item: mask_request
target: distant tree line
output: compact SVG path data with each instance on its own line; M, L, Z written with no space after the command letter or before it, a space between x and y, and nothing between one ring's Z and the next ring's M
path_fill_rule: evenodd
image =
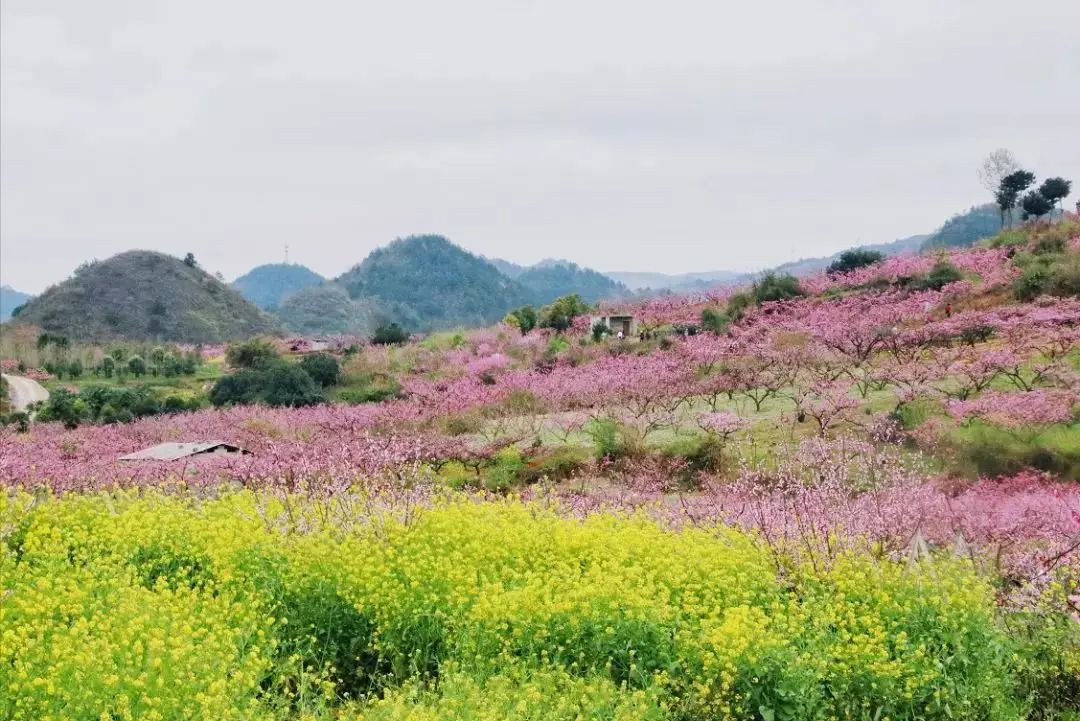
M1011 226L1014 221L1014 211L1019 207L1022 220L1039 219L1050 213L1057 207L1059 211L1063 210L1063 201L1071 193L1071 181L1058 176L1045 178L1038 188L1034 187L1036 176L1033 172L1023 169L1007 149L997 149L986 158L979 170L979 176L985 187L992 192L1000 214L1001 227Z
M75 393L63 388L54 390L38 412L36 417L40 421L57 421L72 429L83 423L124 423L148 416L194 410L200 407L199 401L195 398L177 394L162 395L147 387L123 388L100 386L88 386Z
M149 378L163 377L168 378L194 375L204 363L199 349L184 351L174 347L130 343L103 349L97 346L72 343L65 334L43 332L38 335L33 351L17 344L7 346L6 353L17 360L19 371L24 373L28 367L40 367L58 379L79 380L88 374L104 379Z
M582 300L578 293L571 293L555 300L538 311L531 305L525 305L510 311L504 319L504 323L519 330L523 336L535 328L545 328L554 330L558 333L564 332L570 328L576 318L592 311L594 307Z

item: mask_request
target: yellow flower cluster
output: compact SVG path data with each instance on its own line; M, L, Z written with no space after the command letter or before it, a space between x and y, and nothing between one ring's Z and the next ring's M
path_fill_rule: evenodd
M1030 701L1015 680L1047 661L1027 659L1000 626L989 584L959 560L935 559L908 565L852 555L823 570L777 563L752 537L730 529L666 529L643 517L606 515L573 520L536 504L455 500L421 513L410 522L336 523L312 499L271 497L245 491L202 497L131 492L64 497L0 496L0 717L16 719L235 719L286 718L433 719L892 718L1014 719Z
M576 677L563 670L543 669L525 673L512 668L508 673L498 674L481 680L459 672L449 672L441 678L437 692L426 690L422 685L412 684L394 690L355 713L355 721L506 721L510 719L540 721L559 719L574 721L601 719L608 721L662 721L669 718L669 712L656 691L628 689L602 677Z

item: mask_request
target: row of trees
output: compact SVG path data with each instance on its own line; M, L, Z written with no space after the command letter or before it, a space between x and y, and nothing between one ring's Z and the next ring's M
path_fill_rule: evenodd
M118 344L106 349L96 345L72 343L67 335L41 332L32 343L14 337L5 344L2 354L17 361L20 374L31 368L40 368L59 379L79 380L87 373L105 379L149 376L171 378L195 374L204 362L199 349L185 350L175 347L145 343Z
M576 292L557 299L551 303L541 308L539 312L532 305L525 305L510 312L504 320L505 324L518 328L523 336L536 328L549 328L559 332L563 332L570 328L577 317L589 313L593 307L584 302Z
M1022 168L1009 150L1002 148L991 153L984 161L978 172L984 187L994 195L994 200L1000 211L1002 227L1013 222L1013 212L1018 206L1022 212L1022 220L1039 219L1054 210L1055 206L1062 210L1064 199L1071 193L1071 182L1061 177L1047 177L1037 188L1033 188L1036 180L1036 174Z
M168 378L195 374L201 364L201 358L197 352L181 353L168 352L156 347L146 359L137 354L130 354L120 349L103 357L95 364L88 369L79 356L66 361L62 358L46 360L42 365L43 369L60 379L67 378L78 380L88 370L98 377L105 378L124 378L130 376L136 378L147 376Z
M146 387L130 388L112 388L105 386L89 386L76 393L63 388L55 389L37 411L37 421L58 421L71 430L84 423L127 423L139 418L165 413L171 413L194 410L200 407L199 399L179 394L161 394ZM13 418L14 422L20 422L20 418Z

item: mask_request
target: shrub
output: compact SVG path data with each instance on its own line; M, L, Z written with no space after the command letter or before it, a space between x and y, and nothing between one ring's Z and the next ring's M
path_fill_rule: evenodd
M553 329L558 332L562 332L570 328L575 318L590 311L591 307L579 298L578 294L574 293L562 297L541 309L538 321L539 327Z
M60 394L54 393L55 399L51 396L39 418L41 420L54 420L63 422L70 428L82 422L130 422L136 418L167 412L157 394L148 387L128 388L113 388L95 385L85 386L78 394L72 394L65 389Z
M1029 238L1028 234L1021 228L1003 230L988 241L988 246L994 248L1019 246L1028 244Z
M700 331L702 327L697 324L691 323L676 323L671 325L671 333L678 336L688 337L697 335Z
M1050 285L1051 275L1050 269L1045 264L1034 264L1025 268L1013 282L1013 293L1018 300L1027 302L1043 294Z
M5 426L10 425L15 427L16 432L25 433L29 431L30 425L30 417L28 413L24 411L14 411L4 415L0 415L0 426Z
M115 360L110 356L105 356L102 360L99 366L99 374L107 378L112 378L115 368Z
M243 369L218 379L210 393L210 400L215 406L249 404L259 402L274 406L287 406L296 407L317 404L326 401L317 383L301 368L296 364L280 361L267 367L256 369Z
M913 289L918 290L940 290L944 287L963 278L961 272L951 263L945 259L938 260L925 277L914 281L912 285Z
M337 395L339 399L346 403L357 404L379 402L401 397L401 385L393 376L383 373L369 373L349 376L350 387L340 390Z
M139 355L133 355L128 359L127 364L128 371L135 377L140 377L146 374L147 367L145 362Z
M162 403L162 411L166 413L173 413L199 409L199 402L193 398L186 398L180 395L173 394L165 397Z
M86 407L77 394L72 393L66 389L61 388L53 391L37 414L38 420L46 422L53 421L62 423L66 428L73 429L86 419Z
M680 474L682 483L692 482L698 473L704 471L716 472L723 470L725 465L724 448L725 444L722 439L711 435L689 435L679 437L661 446L659 450L660 454L666 457L683 461L683 469Z
M550 339L545 350L545 356L550 359L552 359L570 349L570 343L564 338L560 336L555 336Z
M745 313L754 303L754 299L749 293L741 292L731 296L728 301L726 313L731 322L737 322L741 320Z
M720 335L726 332L731 322L731 320L727 314L717 308L711 307L705 307L701 313L701 326L705 329L717 335Z
M540 414L546 412L547 408L543 401L533 393L527 390L522 389L518 389L511 392L501 404L503 410L506 414L520 416Z
M518 329L522 335L526 335L537 326L538 318L536 311L531 305L526 305L510 312L504 321L509 325Z
M500 450L493 458L493 462L484 470L483 481L486 491L505 492L517 486L521 475L525 467L525 463L519 450L513 447Z
M305 355L299 363L300 367L317 383L324 388L338 384L341 372L340 366L336 358L326 353L315 353Z
M467 466L455 461L442 465L439 472L440 477L454 489L479 488L489 492L504 493L544 480L558 481L566 478L588 463L588 455L581 449L563 449L527 458L518 448L512 446L502 449L484 462Z
M1025 255L1016 257L1016 263L1021 269L1021 274L1013 281L1013 292L1018 300L1029 301L1040 295L1047 294L1059 296L1071 296L1080 295L1080 253L1073 252L1065 254Z
M252 369L264 368L279 360L279 355L271 342L263 339L255 338L242 343L229 345L226 351L226 360L230 366L235 368Z
M644 438L639 430L610 417L592 418L585 426L583 430L593 443L595 456L599 459L610 461L622 458L629 458L640 457L645 453Z
M302 368L294 364L281 362L273 365L261 372L262 380L261 400L272 406L286 406L297 407L317 404L326 401L318 385Z
M984 342L991 338L994 334L996 329L993 325L985 324L975 324L964 328L958 336L960 341L971 346Z
M469 410L445 416L440 419L440 425L443 432L451 436L457 436L478 433L486 425L486 420L480 410Z
M261 372L253 369L243 369L217 379L209 394L211 403L216 406L251 404L259 401L263 381Z
M851 249L842 252L838 259L831 263L825 271L829 274L841 274L879 262L885 259L885 255L878 251L867 249Z
M1067 255L1051 267L1050 293L1059 296L1080 296L1080 253L1073 252Z
M99 418L101 422L106 424L115 423L127 423L132 422L135 418L134 413L128 408L124 406L115 406L108 402L101 410Z
M787 300L804 295L797 279L789 274L778 274L769 272L753 284L751 292L755 303L759 305L766 302Z
M1045 235L1038 238L1032 246L1031 251L1035 255L1058 254L1063 253L1066 248L1066 239L1059 236L1049 235Z
M580 471L586 469L590 463L589 455L585 449L572 446L561 446L550 451L540 454L528 459L519 473L520 482L527 485L542 481L559 482L570 478Z
M406 343L409 339L409 333L402 328L396 323L391 323L378 326L372 335L371 342L376 345L400 345Z

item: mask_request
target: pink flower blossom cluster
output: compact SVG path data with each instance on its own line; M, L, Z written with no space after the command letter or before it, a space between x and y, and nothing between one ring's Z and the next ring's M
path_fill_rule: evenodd
M181 483L199 486L225 481L254 486L292 487L307 484L339 487L393 468L424 460L443 460L468 453L456 440L425 432L376 433L376 426L389 420L386 410L379 406L320 406L300 409L275 409L248 407L160 416L121 425L83 426L70 432L58 424L37 424L26 434L0 430L0 486L49 487L60 492L118 486ZM184 461L119 461L120 456L164 442L188 442L220 439L250 451L250 455L203 456Z
M701 415L698 420L698 425L708 432L726 437L746 428L750 425L748 420L741 417L737 414L729 411L720 411Z
M465 366L466 371L471 375L476 376L490 376L507 368L510 364L510 360L504 353L494 353L478 357L468 362Z
M1070 392L1037 389L1025 392L1001 392L989 390L973 400L965 401L951 400L947 405L947 410L953 418L961 421L973 418L978 418L1003 427L1014 428L1025 426L1036 426L1067 422L1072 419L1072 410L1078 401L1076 395Z
M671 522L701 525L719 522L757 532L763 543L781 553L798 555L815 564L826 564L846 550L857 547L897 558L937 548L961 554L983 566L1023 582L1043 583L1060 571L1075 579L1080 572L1080 488L1029 470L1008 478L981 481L955 492L945 480L929 477L919 461L897 451L850 439L835 441L813 440L776 463L744 467L734 479L705 478L703 491L681 494L673 504L672 468L641 464L617 484L603 483L561 491L556 498L572 512L584 513L611 508L651 507L657 516Z
M1005 284L1018 274L1018 269L1010 263L1007 248L977 248L956 249L940 254L925 254L921 255L907 254L888 257L879 262L841 274L817 273L801 280L803 287L810 292L817 293L836 288L850 288L863 286L882 280L894 284L905 278L912 278L927 274L939 260L945 260L963 272L976 276L981 286L989 288Z
M21 375L39 382L51 380L55 376L41 368L27 368Z

